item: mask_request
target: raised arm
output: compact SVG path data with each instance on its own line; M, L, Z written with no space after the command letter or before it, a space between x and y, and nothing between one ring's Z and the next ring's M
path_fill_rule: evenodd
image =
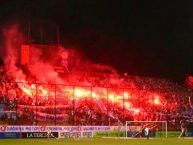
M193 105L191 101L191 97L189 97L189 104L192 109L193 109Z

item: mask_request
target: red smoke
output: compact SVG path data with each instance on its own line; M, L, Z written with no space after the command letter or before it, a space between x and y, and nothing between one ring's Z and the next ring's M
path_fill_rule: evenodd
M22 42L23 38L22 34L20 32L19 34L18 25L14 25L14 26L4 29L5 44L6 54L5 58L4 59L7 72L11 74L11 75L15 80L16 81L20 81L25 82L25 78L26 78L25 74L23 74L22 70L16 66L16 65L19 60L19 48Z
M145 100L144 105L152 104L157 105L162 105L161 100L161 96L157 96L153 93L149 92L145 94L141 90L136 88L135 83L131 81L129 82L125 82L116 71L112 67L104 65L96 64L89 62L82 62L80 67L85 68L85 73L78 73L76 68L73 68L73 73L69 75L70 74L64 74L61 78L58 72L54 68L53 63L56 59L56 57L61 53L61 49L56 49L51 51L52 57L45 61L44 51L37 47L32 46L30 55L33 56L32 61L34 65L28 65L27 70L24 71L20 65L18 65L20 60L20 48L24 41L25 40L23 34L19 30L18 24L9 28L4 29L5 43L6 55L4 59L7 72L13 78L15 82L23 82L18 84L18 85L25 95L33 99L36 93L44 99L46 100L48 96L49 97L54 95L55 88L50 88L47 84L56 84L75 85L79 85L84 87L79 87L75 86L75 89L71 88L64 87L60 87L56 88L61 92L57 92L57 94L66 94L61 96L69 97L65 99L71 99L73 95L77 100L85 98L90 98L97 101L94 102L104 111L107 110L105 103L102 99L105 99L113 104L115 104L120 107L124 106L128 111L131 111L135 114L139 114L142 108L137 108L134 106L138 106L135 99L141 97L141 100ZM130 89L116 89L110 88L107 93L106 87L110 87L115 86L118 88L125 87ZM19 108L27 107L33 110L36 108L29 105L30 106L19 105ZM44 85L35 86L35 82L43 83ZM89 78L91 80L81 80L86 74L85 78ZM40 116L46 114L39 112L35 112ZM58 105L57 108L65 108L62 105ZM53 109L53 104L48 107ZM97 73L86 73L88 71ZM91 87L95 87L91 92ZM93 86L96 84L101 86ZM63 57L66 57L64 53ZM34 84L27 84L29 83L34 83ZM94 78L99 78L97 80ZM99 74L96 72L100 72ZM99 81L104 80L106 81ZM108 74L105 73L108 72ZM41 108L41 106L38 107Z

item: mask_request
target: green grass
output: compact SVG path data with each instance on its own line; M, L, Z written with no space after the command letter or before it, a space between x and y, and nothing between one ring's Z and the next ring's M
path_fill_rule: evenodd
M68 139L4 139L0 140L0 145L189 145L193 144L193 138L191 139L186 139L170 138L164 139L152 139L148 140L144 139L82 139L78 140Z

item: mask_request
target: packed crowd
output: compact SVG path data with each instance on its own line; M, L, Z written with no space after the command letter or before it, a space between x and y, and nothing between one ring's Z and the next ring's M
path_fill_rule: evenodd
M65 92L60 90L68 88L64 85L63 88L55 89L45 84L43 85L51 90L51 91L45 95L36 94L28 95L21 89L21 83L20 85L9 76L3 67L0 70L0 123L15 124L37 124L44 123L68 125L117 125L117 123L124 123L129 120L142 120L146 121L155 120L166 120L175 126L176 123L183 118L191 122L193 121L193 110L188 101L188 97L193 98L193 91L185 86L180 85L169 80L149 77L128 76L127 74L122 75L110 74L96 74L98 73L91 74L87 73L83 74L73 74L67 78L71 84L76 86L67 86L72 89L77 87L76 85L87 86L90 93L90 98L87 92L86 96L76 96L74 89L71 93L69 90ZM118 94L123 92L127 92L127 96L122 95L122 100L118 102L113 99L109 94L112 92L116 92ZM106 95L98 92L98 97L93 97L94 92L96 94L95 87L100 90L106 90Z

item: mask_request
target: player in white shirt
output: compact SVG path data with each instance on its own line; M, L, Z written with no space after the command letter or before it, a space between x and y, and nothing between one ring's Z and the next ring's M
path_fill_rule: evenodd
M147 138L148 139L149 139L150 131L151 130L147 127L145 127L144 132L144 133Z
M47 136L48 138L52 137L52 133L50 128L48 128L47 131Z

